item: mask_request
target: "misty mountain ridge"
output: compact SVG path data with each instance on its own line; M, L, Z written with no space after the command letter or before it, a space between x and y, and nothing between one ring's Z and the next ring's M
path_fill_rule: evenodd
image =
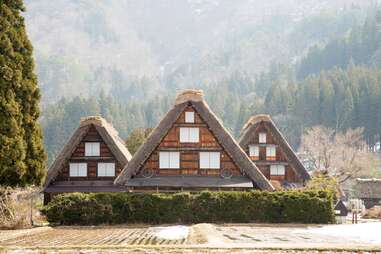
M63 97L98 95L101 90L109 92L112 87L122 87L129 90L129 99L149 98L157 94L173 93L173 89L189 87L207 87L229 77L235 73L240 73L252 79L261 72L268 70L270 63L274 62L283 64L296 63L311 45L324 42L333 37L346 32L356 22L361 22L364 10L375 1L319 1L315 0L303 1L299 0L255 1L246 0L238 1L209 1L187 0L170 2L166 1L137 1L117 0L105 1L28 0L26 17L28 32L35 48L39 80L43 95L43 105L53 103ZM316 34L308 31L310 26L314 26L329 23ZM143 88L145 92L140 92L138 88Z

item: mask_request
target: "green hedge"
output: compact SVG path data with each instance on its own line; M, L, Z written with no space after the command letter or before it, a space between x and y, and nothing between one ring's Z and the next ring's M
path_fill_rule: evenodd
M332 195L329 191L294 191L266 192L262 191L240 192L201 192L197 194L183 193L172 194L142 193L93 193L89 194L77 193L58 195L46 206L42 210L50 222L70 225L74 224L91 225L106 223L110 224L131 223L190 223L213 222L278 222L287 223L291 222L300 223L332 223L334 219Z

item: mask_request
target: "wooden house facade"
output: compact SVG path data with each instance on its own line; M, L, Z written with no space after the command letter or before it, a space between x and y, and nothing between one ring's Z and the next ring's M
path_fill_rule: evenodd
M124 186L130 191L178 191L182 190L195 191L206 189L211 190L243 190L256 188L258 189L273 190L273 186L251 161L234 139L223 126L221 121L213 114L203 97L202 91L188 90L178 95L173 107L160 122L114 182L119 185Z
M123 141L118 135L117 131L104 119L100 117L88 117L81 120L79 128L74 133L71 138L61 151L49 169L44 187L44 202L47 203L55 195L60 193L75 192L115 192L124 190L120 186L114 185L114 181L121 171L131 158L131 156Z
M250 118L243 128L238 142L245 152L256 165L267 179L285 188L293 188L303 186L311 177L297 156L280 131L272 120L269 115L257 115Z

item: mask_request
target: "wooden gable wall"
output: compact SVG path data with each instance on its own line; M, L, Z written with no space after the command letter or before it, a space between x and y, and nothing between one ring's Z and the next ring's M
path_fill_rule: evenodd
M243 175L229 156L220 145L213 134L208 128L207 124L202 119L192 106L188 106L181 114L167 134L159 145L144 164L142 168L154 170L156 175L220 175L222 169L231 169L234 175ZM159 169L159 151L180 151L180 169ZM199 169L199 151L220 152L220 169ZM179 138L180 134L180 127L199 127L199 143L181 143ZM195 123L185 123L185 112L195 112Z
M247 146L243 148L244 150L264 175L270 180L274 180L281 181L285 180L289 182L298 182L302 183L304 181L299 177L298 177L292 161L288 159L285 153L279 143L275 140L274 136L271 131L266 122L261 122L253 133L250 134L249 141ZM285 176L270 176L270 164L284 164L286 172L285 171ZM266 145L276 145L276 157L270 160L266 159ZM259 145L259 158L250 157L249 150L249 145ZM266 143L262 144L259 143L259 133L266 133Z
M73 181L96 180L112 180L116 178L122 170L122 165L119 164L102 138L94 126L91 126L88 132L83 139L78 145L68 161L65 162L63 168L60 170L56 181ZM69 162L87 162L87 177L69 177ZM97 177L97 164L100 162L111 163L115 163L115 177ZM100 142L100 157L85 157L85 142Z

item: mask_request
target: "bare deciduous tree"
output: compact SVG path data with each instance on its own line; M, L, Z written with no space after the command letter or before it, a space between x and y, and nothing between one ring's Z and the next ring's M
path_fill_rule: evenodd
M348 130L344 133L337 133L333 130L322 126L315 126L306 131L302 137L302 141L300 151L308 160L314 170L324 171L325 170L332 176L336 178L339 184L343 184L358 177L373 176L376 172L379 162L378 157L367 149L367 146L363 138L363 128L351 129Z

